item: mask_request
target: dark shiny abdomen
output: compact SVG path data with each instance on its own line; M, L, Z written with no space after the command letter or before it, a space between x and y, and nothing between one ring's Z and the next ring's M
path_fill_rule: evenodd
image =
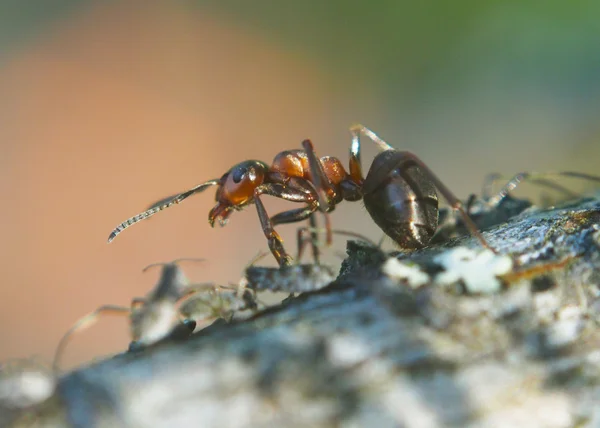
M367 193L363 197L366 208L377 225L403 249L416 249L427 245L436 231L438 223L438 199L434 185L418 166L413 163L408 162L401 167L393 170Z

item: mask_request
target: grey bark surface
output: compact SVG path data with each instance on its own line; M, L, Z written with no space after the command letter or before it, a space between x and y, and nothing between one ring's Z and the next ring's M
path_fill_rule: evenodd
M304 293L246 319L231 323L219 322L183 340L161 343L139 352L127 353L75 370L60 378L53 396L16 416L10 426L145 427L359 427L363 426L384 427L600 427L600 335L597 325L600 309L600 194L557 208L543 210L531 209L483 234L492 246L515 263L509 270L493 271L508 258L500 256L469 264L465 254L482 250L470 236L413 253L394 255L402 267L395 275L389 268L389 255L366 245L350 241L339 279L321 290Z

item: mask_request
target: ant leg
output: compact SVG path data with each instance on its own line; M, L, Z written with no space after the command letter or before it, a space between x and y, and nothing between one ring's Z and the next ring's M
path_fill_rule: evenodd
M326 213L332 210L335 206L334 197L335 199L335 191L325 173L321 162L315 152L314 147L311 141L307 139L302 142L303 147L307 155L308 160L311 173L311 178L317 193L319 205L319 210L325 215L326 241L328 245L331 245L333 240L332 236L330 220Z
M360 185L364 182L364 178L362 173L361 154L360 131L363 125L356 125L349 128L352 136L352 141L350 149L349 172L351 177L354 182Z
M481 194L482 199L487 200L492 196L493 192L493 188L495 184L499 181L503 179L502 174L498 173L490 173L485 176L483 182Z
M413 162L427 174L433 182L436 187L454 210L458 211L463 221L473 236L477 238L484 247L495 253L496 252L488 243L480 232L478 228L471 218L464 209L461 201L450 190L433 172L423 161L414 154L410 152L398 152L399 156L398 164L403 164L409 161Z
M131 309L127 307L112 305L103 305L92 312L79 319L65 334L61 339L56 349L53 364L53 370L55 373L59 373L60 360L64 352L65 348L73 334L86 329L90 327L101 315L106 314L129 315L131 311Z
M317 202L319 195L316 185L307 180L294 177L288 178L288 185L295 188L304 190L307 194L311 196L310 200L314 200ZM315 207L314 211L320 210L323 216L325 223L326 242L328 246L332 245L332 231L330 218L328 213L329 209L323 212L320 203ZM309 218L310 223L309 228L315 229L311 234L313 242L317 242L316 231L316 219L314 218ZM314 244L313 247L313 254L318 250ZM315 260L318 265L318 257L315 256ZM319 166L322 166L321 162L317 160ZM327 177L323 178L329 183ZM315 160L317 159L316 156L313 156ZM314 155L314 152L311 153Z
M283 241L278 233L274 230L274 225L267 212L261 199L261 195L269 195L278 197L289 201L298 202L314 203L314 197L306 192L302 189L295 188L278 183L268 183L257 187L254 192L254 200L261 225L264 233L268 241L269 247L280 266L290 265L292 260L283 247ZM289 222L303 220L306 216L299 219L289 220ZM292 210L296 213L300 210ZM278 220L281 221L281 215Z
M363 125L359 124L355 124L349 129L353 136L353 146L352 150L354 150L354 145L356 140L356 146L357 159L360 160L360 144L359 135L362 134L364 135L374 142L378 147L380 151L395 150L394 148L382 139L375 133L371 130Z
M305 244L307 240L304 236L305 231L310 231L311 237L313 244L313 254L315 259L315 263L319 265L319 251L316 245L317 236L314 218L314 213L318 208L316 201L304 208L290 210L276 214L271 219L273 226L281 224L291 223L301 221L308 218L313 229L304 227L298 229L297 235L298 251L298 261L302 255Z
M320 265L320 251L318 243L319 239L317 229L317 224L315 215L314 214L309 217L310 238L310 242L314 261L315 264ZM298 251L298 261L300 260L301 254L301 249L299 246ZM332 230L328 221L327 220L326 223L328 225L328 230ZM328 214L324 213L326 220L330 219L329 218Z
M320 265L320 252L318 244L318 232L316 222L313 214L309 218L309 227L299 227L297 230L297 255L296 259L299 264L305 248L307 242L310 242L312 250L314 262L316 265ZM310 237L304 236L309 233Z
M465 204L465 208L466 212L470 215L474 205L477 200L477 196L475 194L471 194L467 200Z
M263 231L268 240L269 248L280 266L291 265L291 257L286 252L283 246L283 241L279 234L275 231L264 206L259 197L255 197L255 203Z
M318 240L316 219L313 213L321 208L317 201L319 195L315 185L309 181L295 177L288 178L288 184L293 187L304 191L314 202L304 209L292 210L275 215L271 219L274 225L299 221L308 218L310 226L298 228L297 233L297 261L301 259L307 240L303 234L310 233L310 239L313 256L315 264L319 264L319 258L320 252L317 244ZM332 236L331 229L331 225L328 213L321 210L325 219L325 230L328 237ZM327 245L331 245L333 239L328 238Z
M330 210L334 206L333 201L330 200L328 195L334 193L334 190L325 173L322 165L315 151L312 142L307 139L302 142L302 145L307 155L311 174L311 178L318 195L319 207L320 211L325 212Z
M546 179L553 177L564 177L577 178L590 181L600 182L600 177L589 174L565 171L563 172L531 173L525 172L517 174L505 184L499 192L487 199L487 203L491 206L496 206L513 190L523 181L527 180L537 184L542 185L563 193L570 198L578 197L580 195L562 186ZM497 179L501 179L503 177L498 175Z

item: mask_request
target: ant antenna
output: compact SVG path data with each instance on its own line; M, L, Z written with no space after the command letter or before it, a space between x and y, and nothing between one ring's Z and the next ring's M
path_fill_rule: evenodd
M143 212L126 220L115 228L110 234L108 238L108 243L112 242L122 231L142 220L146 219L163 210L173 205L178 204L193 194L201 192L207 189L208 187L219 184L220 180L216 179L213 179L199 185L187 191L165 199L163 199L152 205L150 208Z

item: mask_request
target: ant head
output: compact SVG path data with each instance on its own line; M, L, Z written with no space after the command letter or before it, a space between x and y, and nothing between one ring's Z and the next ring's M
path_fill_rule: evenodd
M209 221L212 226L217 219L222 226L226 223L229 216L234 209L239 209L253 201L254 194L254 190L263 183L270 168L266 163L254 160L248 160L236 165L221 177L218 189L216 195L217 205L209 212Z

